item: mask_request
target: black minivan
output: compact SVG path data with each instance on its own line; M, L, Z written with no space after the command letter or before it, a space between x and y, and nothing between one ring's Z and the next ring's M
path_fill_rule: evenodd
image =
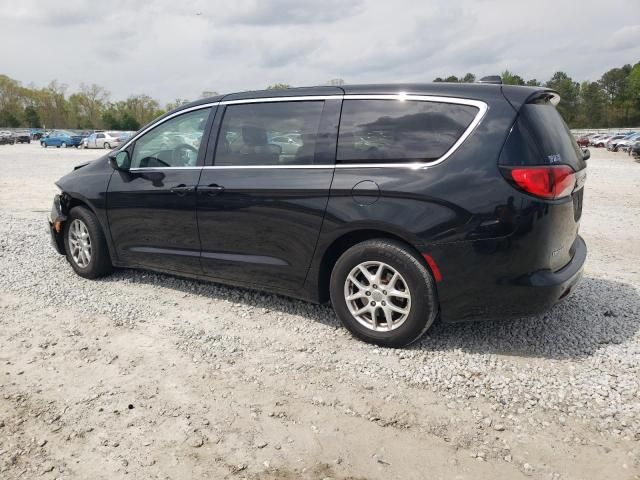
M115 267L141 268L274 292L314 302L330 301L344 326L361 339L384 346L401 347L418 339L439 316L444 323L484 318L528 316L542 312L567 295L581 276L587 248L578 233L588 154L579 148L555 107L560 97L547 88L481 84L438 83L304 88L237 93L200 100L171 111L140 130L116 151L77 168L56 183L62 192L56 196L49 224L54 246L83 278L99 278Z

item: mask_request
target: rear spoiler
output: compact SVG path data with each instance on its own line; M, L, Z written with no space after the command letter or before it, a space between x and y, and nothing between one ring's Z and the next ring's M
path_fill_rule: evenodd
M509 85L502 85L501 89L504 96L517 112L524 104L539 103L550 103L555 106L560 102L560 94L556 91L551 89L538 87L538 88L525 87Z

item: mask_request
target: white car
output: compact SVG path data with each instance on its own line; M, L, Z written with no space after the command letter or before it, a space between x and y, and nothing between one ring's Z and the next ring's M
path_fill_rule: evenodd
M640 134L637 133L626 137L618 141L615 145L615 151L621 150L625 151L629 150L634 143L640 139Z
M101 132L95 132L90 135L84 139L83 144L83 148L101 148L110 150L119 147L122 142L119 132L107 131Z

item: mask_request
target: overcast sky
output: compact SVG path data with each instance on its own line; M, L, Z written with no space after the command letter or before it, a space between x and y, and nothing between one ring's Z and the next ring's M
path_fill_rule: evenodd
M228 92L263 88L277 81L298 86L321 84L332 78L343 78L347 83L429 81L438 76L463 75L468 71L480 76L499 73L507 68L527 79L547 80L556 70L564 70L576 80L597 79L610 68L640 61L640 0L574 1L563 0L507 1L469 0L324 0L316 3L299 0L232 0L228 1L130 0L97 2L86 0L0 0L0 71L24 83L42 87L54 78L74 89L82 82L99 84L110 90L113 100L144 92L164 102L177 98L196 99L202 91Z

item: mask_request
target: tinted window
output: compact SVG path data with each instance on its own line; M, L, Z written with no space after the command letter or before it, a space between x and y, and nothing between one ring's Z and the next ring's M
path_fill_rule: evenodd
M549 164L561 163L568 164L578 169L585 167L581 151L570 131L559 113L554 106L548 103L539 103L537 104L527 104L522 107L518 123L522 123L526 127L526 132L530 137L529 142L537 147L538 156L532 159L526 163Z
M218 139L215 157L215 165L234 165L238 166L257 165L301 165L314 163L315 145L323 107L323 101L301 101L299 102L280 102L231 105L226 107Z
M340 127L337 160L343 162L388 162L414 160L435 160L448 151L461 136L474 119L478 111L476 107L464 105L419 101L379 100L346 100L343 104Z
M183 114L166 121L142 136L135 143L131 164L131 168L158 167L173 167L196 166L198 154L205 126L211 109L207 108Z

